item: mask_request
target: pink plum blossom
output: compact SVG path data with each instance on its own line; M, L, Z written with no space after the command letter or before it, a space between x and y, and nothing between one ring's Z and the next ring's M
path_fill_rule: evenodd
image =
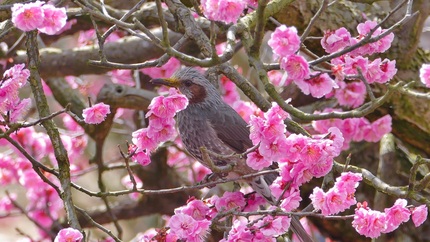
M364 140L368 141L369 142L375 142L379 141L382 137L384 135L390 132L391 132L392 119L390 115L388 114L384 116L373 122L371 125L366 127L363 132L364 132Z
M64 228L66 229L61 229L57 235L54 240L54 242L81 242L83 238L83 237L82 233L78 230L71 228Z
M264 115L264 116L269 124L271 121L276 122L283 122L283 120L289 117L290 117L288 113L281 108L276 102L273 102L271 107Z
M287 190L284 194L280 207L286 211L289 212L293 211L299 207L301 200L302 202L302 198L300 195L300 190L296 187L290 187L292 188L288 189Z
M339 119L313 121L312 124L315 130L321 133L326 133L330 127L336 127L340 130L343 135L344 141L343 149L348 148L348 144L352 141L361 141L376 142L380 140L382 136L390 132L391 132L391 116L386 115L381 118L371 123L367 119L363 117L359 118L348 118L343 120ZM330 112L337 110L328 109L323 112Z
M296 84L303 93L307 95L311 94L312 96L316 98L320 98L329 93L334 89L332 88L337 88L338 86L333 79L331 79L329 75L327 73L323 73L323 74L304 80L298 79L295 81Z
M397 199L394 205L391 207L384 210L386 215L387 221L387 227L384 231L384 233L388 233L393 231L398 228L401 223L406 222L409 220L411 214L410 210L406 207L408 202L404 199Z
M205 240L203 239L209 231L210 221L206 220L202 220L198 221L192 217L186 214L179 213L172 216L167 224L170 228L170 233L176 236L181 239L188 241L194 241L196 242Z
M23 31L30 31L43 26L44 20L44 12L42 6L45 2L38 1L30 3L22 4L18 3L13 5L12 9L12 21L17 28Z
M382 232L386 229L386 218L385 214L380 212L369 209L366 205L361 205L359 203L355 211L354 219L352 225L356 230L360 234L372 238L376 238L380 236Z
M345 79L344 66L343 64L333 64L331 70L332 70L332 74L335 76L335 80L336 82L340 82L344 80Z
M246 201L246 205L244 209L242 210L245 212L251 211L255 211L259 209L260 207L261 206L267 204L266 199L259 194L257 193L249 193L248 195L247 193L245 197Z
M271 165L272 163L272 161L267 159L260 154L258 149L252 152L247 155L246 164L253 169L259 171Z
M269 151L270 147L266 146L273 143L278 139L285 139L286 126L283 121L289 115L284 111L275 103L273 103L271 108L264 114L264 118L259 117L252 115L250 119L250 138L255 146L256 145L261 142L267 145L260 145L259 150L261 155L265 156L265 151ZM273 145L283 145L281 140L276 144Z
M362 181L362 174L358 173L347 172L343 172L340 177L336 178L336 180L335 185L338 190L347 192L348 193L354 193L356 188L358 187L360 181Z
M384 73L382 71L380 67L381 61L381 60L382 59L378 58L368 63L367 67L367 71L364 73L363 73L365 78L369 84L370 83L379 82L381 79Z
M329 30L325 32L323 38L321 39L321 43L322 47L326 50L327 53L333 53L342 49L350 45L351 43L350 44L351 35L346 28L342 27L334 31Z
M376 53L382 53L389 49L394 38L394 34L390 32L390 34L375 42L367 44L361 47L357 50L355 54L360 55L370 55ZM365 36L373 29L376 27L377 23L374 21L368 21L358 24L357 29L357 30L359 34L358 40L362 39ZM373 32L372 37L375 37L385 32L381 27L379 27Z
M260 142L263 137L263 133L265 122L263 118L253 115L251 115L249 123L250 127L250 138L253 144L256 145Z
M48 4L46 4L42 6L44 14L43 22L42 26L38 28L40 32L50 35L53 35L59 32L66 24L67 19L66 10L65 8L57 8L52 5Z
M6 112L6 108L7 104L11 105L11 103L15 103L19 102L18 92L20 87L24 86L30 74L29 70L25 68L25 64L16 64L4 72L3 78L0 82L0 112Z
M311 193L310 198L315 209L320 210L323 215L329 215L336 214L345 210L356 203L355 196L355 192L359 181L361 181L361 174L356 174L349 172L344 172L336 180L334 187L325 192L319 187L315 187L312 194Z
M175 209L175 213L181 213L186 214L192 217L196 220L199 221L206 219L207 219L210 208L209 207L206 203L200 200L198 200L193 197L187 201L187 205L179 208Z
M285 132L286 128L282 121L279 121L267 120L263 128L262 133L262 138L260 141L262 142L266 145L271 145L271 144L279 139L281 140L285 138ZM269 148L268 147L264 147L264 145L261 145L260 153L265 149Z
M152 114L149 118L150 122L147 129L147 134L148 138L152 139L155 143L159 143L164 142L168 140L173 139L176 134L175 125L175 120L172 118L160 118Z
M266 237L276 237L281 235L287 232L290 226L291 218L287 216L281 216L275 217L271 216L267 216L262 219L258 220L255 224L256 227L258 227L260 232Z
M132 156L132 160L137 163L143 166L146 166L150 164L151 162L151 161L150 157L149 152L145 151L138 151Z
M308 197L311 199L313 207L317 210L321 210L322 211L324 209L326 197L326 193L319 187L315 187L313 190L313 193Z
M84 121L89 124L98 124L102 122L106 119L107 115L111 113L110 108L110 106L105 104L101 102L83 110L83 113Z
M204 15L209 19L215 21L221 21L228 24L231 23L236 23L243 11L246 7L246 1L242 0L202 0L201 5Z
M312 194L311 193L310 198L312 201L314 208L321 211L321 215L322 214L326 216L330 215L335 214L346 209L343 205L343 203L346 198L347 194L333 189L328 190L330 191L325 192L320 188L319 187L315 187Z
M212 198L212 202L215 206L215 208L219 211L227 211L233 209L238 209L240 210L244 208L246 204L245 199L242 192L228 192L228 191L224 193L222 197L214 196Z
M383 73L379 81L377 80L378 83L385 83L391 80L397 72L396 64L396 60L392 60L384 59L380 65L380 68Z
M219 242L226 242L245 241L254 241L254 236L250 229L247 225L247 221L239 219L238 219L233 222L233 226L229 232L228 237L227 239L223 239Z
M151 139L148 134L148 128L142 128L132 133L132 143L136 145L138 149L143 150L153 150L157 145L158 144L154 141L156 140Z
M169 96L165 97L163 96L159 96L152 99L150 105L147 107L151 110L146 114L146 117L151 117L149 116L154 115L160 118L173 118L177 112L181 111L181 110L185 109L188 104L188 99L183 95L178 93L176 89L170 87L169 92Z
M367 71L369 63L368 58L365 58L361 56L352 57L350 56L346 56L345 59L344 73L348 75L358 75L358 70L359 68L364 75Z
M310 77L310 74L309 65L305 58L299 55L290 55L281 59L280 67L287 72L288 76L287 75L288 80L299 81L301 81Z
M27 99L18 100L20 99L11 100L11 101L6 103L4 112L7 113L8 118L7 118L9 122L14 123L12 122L16 122L24 116L26 112L30 109L31 103L31 99L29 98L25 98ZM0 116L0 120L4 119Z
M346 83L342 81L343 82L339 82L339 88L335 90L335 96L338 101L339 104L343 106L355 108L363 104L365 100L366 94L366 88L364 83L360 81L355 81Z
M272 49L275 54L281 57L286 57L294 54L299 50L301 41L297 33L297 29L293 26L288 28L286 25L281 25L275 29L275 30L271 35L270 40L269 38L268 44Z
M430 64L423 64L421 68L420 69L419 74L420 80L426 87L430 88Z
M421 205L417 207L415 207L413 208L411 212L412 212L412 220L416 228L417 227L419 226L426 221L428 213L428 209L426 205Z
M273 141L274 142L269 142L265 141L261 142L259 147L258 149L261 155L267 160L273 161L274 162L278 162L284 155L284 151L287 147L287 144L286 139L284 136L280 136L280 137Z
M16 82L19 87L23 86L26 82L29 76L30 76L30 72L29 70L25 68L25 64L16 64L4 72L4 76L3 74L4 79L13 79L15 83Z
M159 143L172 139L176 134L174 117L176 113L186 108L188 104L188 99L173 88L170 88L168 97L161 96L155 97L151 102L149 106L149 110L145 116L149 119L149 123L148 127L132 132L133 137L132 141L134 145L136 145L138 152L134 158L142 161L142 164L149 164L149 152L156 148Z
M37 29L41 32L46 34L51 35L58 33L66 25L67 17L65 8L57 8L53 6L40 1L35 1L37 2L22 4L15 4L12 8L12 21L17 28L23 31L29 31Z

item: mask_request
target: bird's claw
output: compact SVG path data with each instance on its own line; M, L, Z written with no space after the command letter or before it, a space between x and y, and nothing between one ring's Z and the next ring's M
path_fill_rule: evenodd
M209 173L211 174L207 174L199 183L199 185L202 184L210 183L220 180L218 179L223 179L229 174L227 173ZM216 186L216 184L212 185L209 185L206 187L211 188L212 188Z

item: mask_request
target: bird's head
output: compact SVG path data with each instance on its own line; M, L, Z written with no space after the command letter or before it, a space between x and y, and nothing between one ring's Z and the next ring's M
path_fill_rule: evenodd
M208 102L220 100L220 96L218 91L212 83L202 74L194 68L184 68L177 71L172 77L168 78L161 78L150 80L154 84L163 85L176 88L184 95L188 98L190 104L199 104L204 102L208 103Z

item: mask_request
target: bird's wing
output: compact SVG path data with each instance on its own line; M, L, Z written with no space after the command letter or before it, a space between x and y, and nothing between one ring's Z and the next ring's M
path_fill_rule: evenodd
M215 110L211 110L211 113L207 116L210 123L216 132L219 139L231 148L238 153L242 153L253 146L249 136L250 133L248 125L236 111L232 108L226 104L222 105Z

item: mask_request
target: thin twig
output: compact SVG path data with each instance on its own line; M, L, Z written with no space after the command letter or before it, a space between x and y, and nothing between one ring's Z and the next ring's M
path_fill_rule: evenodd
M311 19L305 30L300 38L300 42L301 40L302 44L305 39L306 39L310 32L312 27L313 27L319 17L325 10L328 6L328 0L323 0L323 1L320 7L316 13Z

